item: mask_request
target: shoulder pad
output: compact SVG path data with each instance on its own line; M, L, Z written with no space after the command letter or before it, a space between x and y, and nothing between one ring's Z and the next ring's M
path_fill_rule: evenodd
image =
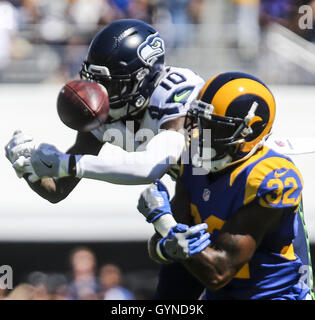
M244 205L245 205L257 198L261 206L266 207L279 208L290 207L294 207L298 205L301 199L303 185L303 181L300 173L293 163L287 158L275 156L266 158L258 162L247 175L246 185L244 199Z
M176 68L171 67L167 73L162 79L157 87L154 91L150 100L148 108L152 119L157 119L160 121L160 125L165 122L185 115L190 102L198 96L200 90L204 83L204 80L192 71L188 69Z

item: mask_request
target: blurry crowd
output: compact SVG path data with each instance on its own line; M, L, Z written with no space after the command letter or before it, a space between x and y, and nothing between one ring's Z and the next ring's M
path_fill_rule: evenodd
M23 60L31 64L33 58L36 62L36 67L46 71L46 76L58 66L59 76L67 78L72 77L77 73L90 41L99 29L118 19L132 18L139 19L154 25L158 25L161 32L165 31L165 40L170 48L184 43L188 40L190 31L189 26L200 22L200 16L204 0L70 0L0 0L0 72L6 68L11 60ZM18 70L22 79L24 71L29 76L29 71L22 66ZM37 82L44 79L33 79ZM38 77L34 70L34 78ZM21 79L16 78L17 83ZM2 79L3 83L8 79Z
M305 38L308 38L310 33L314 34L314 28L307 30L300 28L298 21L304 13L304 10L300 11L299 9L305 5L311 6L313 13L313 23L315 20L315 0L261 0L260 11L260 22L262 26L267 24L272 21L280 24L284 26Z
M305 5L309 6L313 12L312 20L314 25L315 17L315 0L230 0L234 3L234 7L236 14L232 19L235 21L237 28L237 37L238 47L250 48L255 49L252 55L257 55L261 44L263 33L271 25L276 23L284 27L305 39L312 41L315 36L314 27L307 30L300 28L299 20L304 12L304 10L300 11L300 8Z
M168 56L174 56L173 61L180 61L178 53L182 55L187 61L187 67L193 68L188 63L194 61L199 65L211 57L218 55L215 60L221 59L220 49L227 44L220 37L230 38L235 33L235 44L241 57L231 58L231 65L235 64L234 59L245 58L246 63L260 55L265 54L261 50L262 35L265 29L272 23L276 22L311 42L315 41L315 28L304 30L298 27L298 20L301 16L298 9L305 4L311 6L315 17L315 0L155 0L0 0L0 83L22 83L63 82L67 79L77 76L81 64L86 55L89 43L98 30L117 19L132 18L143 20L155 26L165 40ZM227 27L226 32L218 30L208 30L199 26L210 24L215 27L217 23ZM189 56L186 48L201 48L200 53ZM233 14L224 13L217 14L217 9L225 7L230 8ZM213 41L213 35L219 34L217 42ZM204 68L199 67L195 71L200 73ZM233 30L229 29L230 25L235 26ZM223 17L218 20L219 14Z
M124 285L124 281L121 269L116 264L104 264L98 268L96 257L92 250L87 247L79 247L74 249L70 256L70 270L69 274L53 273L46 273L39 271L35 271L27 275L24 281L16 286L11 290L0 290L0 299L11 300L127 300L144 299L145 297L133 292Z

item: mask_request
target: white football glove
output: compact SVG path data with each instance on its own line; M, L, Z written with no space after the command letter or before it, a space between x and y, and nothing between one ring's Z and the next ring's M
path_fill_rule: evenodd
M38 180L39 178L35 173L29 161L30 161L31 154L35 148L35 143L33 137L25 134L20 130L16 130L13 134L13 136L5 147L5 153L7 158L11 163L18 177L21 178L26 174L33 174L34 181Z
M29 174L28 179L29 181L33 183L40 179L41 178L37 176L32 166L30 161L30 157L26 158L24 156L20 156L13 164L13 168L14 168L16 173L19 178L22 178L25 174Z
M13 164L17 159L21 156L28 158L31 156L31 152L35 149L35 144L32 137L23 133L19 130L16 130L13 134L13 136L6 146L5 147L5 151L7 159Z
M68 169L69 165L69 161L70 155L60 152L55 146L48 144L41 144L37 149L33 150L32 155L31 153L30 163L35 173L39 177L49 177L60 178L64 177L69 176ZM34 175L30 175L28 179L31 183L35 179Z

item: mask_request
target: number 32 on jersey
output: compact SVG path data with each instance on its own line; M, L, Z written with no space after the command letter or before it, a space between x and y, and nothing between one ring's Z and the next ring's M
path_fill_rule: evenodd
M293 207L298 205L300 201L301 197L302 187L303 189L302 180L300 175L297 171L290 168L282 168L274 170L268 174L262 182L258 190L258 196L260 205L267 207L281 208L288 207Z

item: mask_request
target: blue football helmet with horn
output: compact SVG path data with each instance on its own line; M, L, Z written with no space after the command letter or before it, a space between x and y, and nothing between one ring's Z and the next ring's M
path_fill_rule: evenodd
M197 128L199 143L198 151L192 159L193 163L196 167L202 167L209 172L216 172L249 158L253 154L261 147L269 135L271 131L275 116L276 108L274 97L268 87L259 79L249 74L238 72L227 72L215 76L208 80L199 95L198 99L193 102L187 115L185 127L189 129Z

